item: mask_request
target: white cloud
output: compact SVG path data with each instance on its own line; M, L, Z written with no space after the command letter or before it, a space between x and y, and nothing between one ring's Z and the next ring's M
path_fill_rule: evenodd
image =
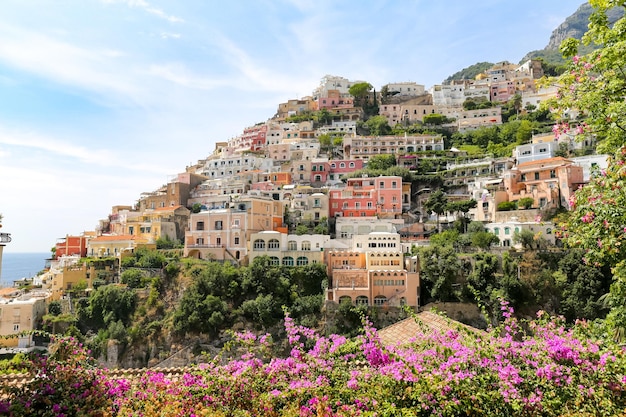
M168 33L164 32L162 33L161 34L161 38L164 39L180 39L181 37L182 36L178 33Z
M140 92L135 83L122 71L117 71L121 63L116 62L117 58L124 56L124 52L108 49L101 50L83 48L64 42L59 41L39 33L27 31L5 25L0 25L0 60L21 70L67 85L76 87L87 91L96 92L102 97L139 101L141 97Z
M119 3L123 3L130 7L135 7L140 8L151 14L168 21L172 23L183 23L185 19L175 16L166 14L163 10L153 7L146 1L142 0L102 0L103 2L108 4Z

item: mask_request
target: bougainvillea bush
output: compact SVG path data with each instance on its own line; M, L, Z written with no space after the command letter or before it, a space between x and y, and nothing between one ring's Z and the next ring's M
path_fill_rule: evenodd
M622 347L603 336L596 324L581 322L567 329L560 320L542 314L534 321L522 323L512 317L509 306L503 305L503 324L487 333L473 332L462 328L441 333L424 328L409 345L386 348L382 345L375 329L366 324L364 334L352 340L339 336L321 337L309 329L298 326L287 316L285 323L291 349L289 357L271 358L261 354L263 346L269 348L269 339L248 333L238 334L236 338L240 345L251 349L237 360L223 361L218 358L175 381L168 380L163 374L150 372L135 380L114 379L77 361L72 365L74 369L59 368L43 382L32 384L27 388L10 392L0 407L5 415L35 415L58 416L88 415L109 416L374 416L601 416L624 415L626 408L626 365ZM27 408L30 398L37 399L38 414ZM52 366L50 359L44 366Z

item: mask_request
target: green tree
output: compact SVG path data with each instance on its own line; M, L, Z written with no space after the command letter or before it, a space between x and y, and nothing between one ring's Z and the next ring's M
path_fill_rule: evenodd
M360 83L356 83L349 88L349 93L354 97L355 105L363 108L367 106L367 100L369 95L373 88L371 84L367 82L362 82Z
M127 285L131 288L139 288L144 286L143 274L141 270L135 268L131 268L124 271L121 275L120 279L122 283Z
M49 303L48 308L48 313L51 315L55 316L59 316L62 312L62 306L60 301L56 300Z
M557 312L562 315L570 322L580 319L586 319L591 320L604 317L608 311L601 299L604 294L608 293L612 278L610 274L603 271L599 268L586 264L582 261L584 253L580 250L568 250L561 258L558 263L558 270L553 273L556 284L561 292L560 302Z
M435 113L433 114L428 114L423 117L423 123L429 125L440 125L446 123L448 120L445 116L440 114Z
M371 135L376 136L389 135L392 130L388 123L387 118L381 115L377 115L369 118L364 124L367 129Z
M333 116L332 115L328 109L324 108L318 111L315 116L317 122L323 125L327 125L332 123Z
M523 208L524 209L530 209L534 203L534 199L531 197L523 197L518 200L518 206Z
M396 166L396 159L394 155L388 154L383 154L381 155L373 155L367 162L367 168L373 170L385 170L394 166Z
M89 299L87 309L83 310L87 315L82 317L83 325L94 328L99 328L108 327L109 323L120 321L126 325L130 324L130 319L132 314L135 310L137 303L137 295L134 289L126 289L116 285L115 284L102 286L95 290Z
M419 255L421 270L421 279L423 284L422 288L423 292L421 297L427 302L434 301L457 301L459 296L455 293L454 286L461 271L461 264L458 258L456 250L451 246L446 245L444 246L435 245L420 249Z
M471 239L472 245L480 249L485 250L489 249L493 245L499 244L499 238L492 233L485 231L480 231L471 234Z
M558 133L575 127L580 135L592 134L600 140L598 147L599 151L613 154L626 143L626 102L623 95L626 90L626 74L623 70L626 66L626 20L623 16L613 24L610 23L606 13L613 7L625 8L625 0L593 0L589 2L595 9L589 19L589 29L582 39L584 46L593 44L602 46L585 55L577 55L581 46L580 41L573 39L568 39L561 44L561 50L565 57L572 58L568 70L556 79L546 80L547 83L560 85L559 96L544 106L554 109L560 120L555 129ZM581 112L582 122L573 123L570 118L571 109L577 109Z
M432 212L436 214L437 218L436 222L437 224L437 228L439 231L439 221L440 215L444 214L446 211L448 203L448 199L446 195L442 190L438 189L438 190L431 194L424 204L424 208L427 213Z

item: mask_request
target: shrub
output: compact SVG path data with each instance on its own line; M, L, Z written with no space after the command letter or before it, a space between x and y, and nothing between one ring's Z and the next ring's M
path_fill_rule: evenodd
M514 210L517 208L517 204L515 202L505 201L506 202L502 202L497 205L497 210L500 211L507 211Z

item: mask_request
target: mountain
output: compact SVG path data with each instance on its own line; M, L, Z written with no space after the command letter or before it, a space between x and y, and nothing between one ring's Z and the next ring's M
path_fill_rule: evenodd
M526 54L520 61L521 64L532 58L542 58L546 63L550 64L554 67L566 63L559 50L560 45L562 41L569 38L582 39L588 28L589 18L593 11L593 9L589 3L585 2L570 16L553 31L547 45L543 49L532 51ZM453 80L471 79L493 65L486 62L479 62L450 75L443 83L447 83ZM613 23L623 16L625 10L620 7L615 7L607 12L609 22ZM582 45L580 51L583 54L590 52L595 47Z
M542 58L547 62L554 64L562 64L564 60L559 50L560 45L562 41L569 38L582 39L588 28L589 18L593 11L592 6L588 3L584 3L579 7L575 13L570 16L553 31L546 47L541 50L536 50L528 53L520 62L524 62L531 58ZM608 21L612 24L624 15L623 8L615 7L607 11ZM581 53L585 54L596 48L592 45L588 46L581 45Z

